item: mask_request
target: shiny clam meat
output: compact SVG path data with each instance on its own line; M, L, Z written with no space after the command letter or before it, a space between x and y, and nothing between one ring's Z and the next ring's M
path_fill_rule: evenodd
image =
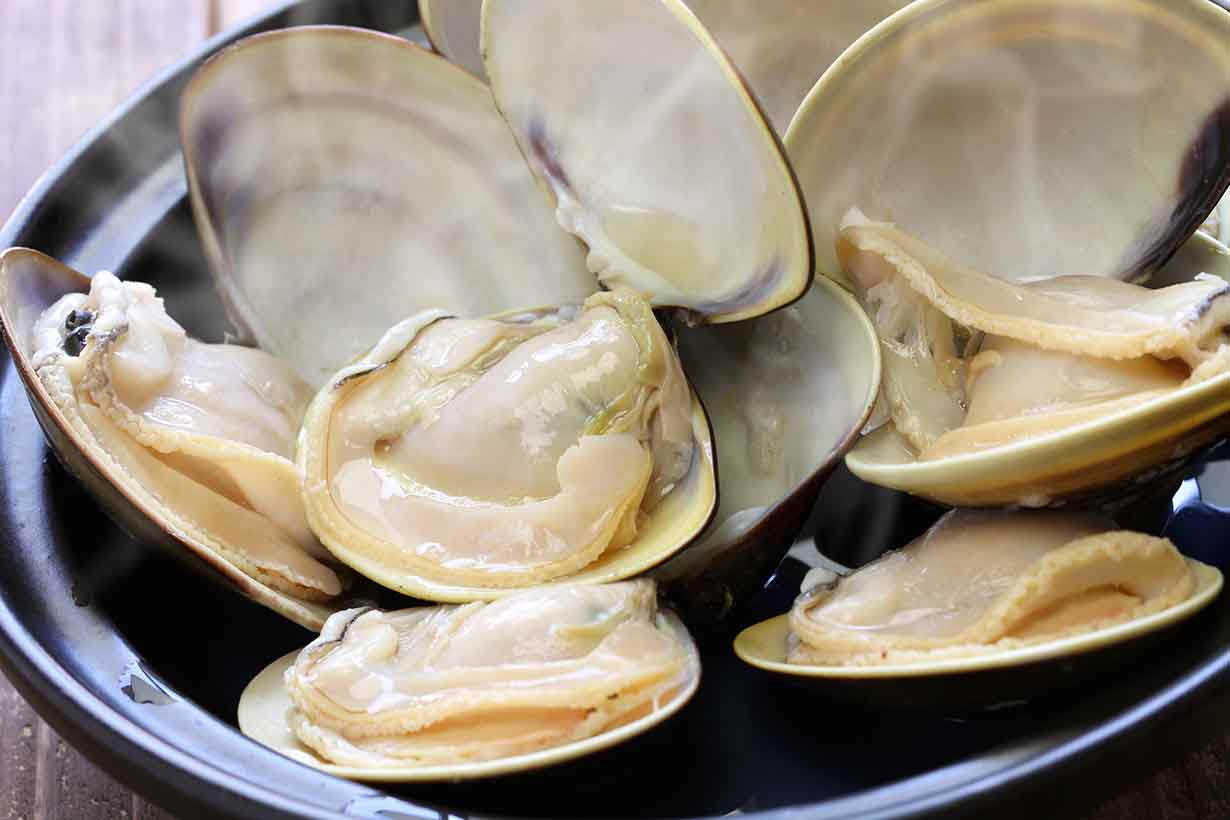
M787 658L790 663L863 666L911 664L1006 651L1089 632L1159 613L1186 601L1197 589L1196 564L1185 559L1168 540L1117 529L1112 521L1093 513L1043 512L1001 512L958 510L943 517L920 538L837 581L805 589L790 612L791 637Z
M849 458L851 469L862 477L961 505L1011 503L1040 506L1075 497L1131 493L1123 484L1146 467L1177 467L1218 433L1217 423L1230 399L1230 283L1201 271L1184 281L1153 289L1100 277L1058 277L1020 285L960 266L892 225L872 223L855 213L839 235L838 253L878 331L886 360L883 392L892 424L861 444ZM969 464L980 459L996 461L1001 478L964 487L953 478L941 487L928 482L927 469L940 473L946 464ZM1034 447L1070 447L1085 460L1083 468L1068 475L1065 463L1026 465ZM1167 424L1133 437L1142 417L1167 416ZM1218 261L1219 249L1210 254L1179 257L1176 263Z
M368 355L341 371L322 389L305 418L299 454L309 520L333 553L366 575L394 589L435 600L470 600L591 570L589 575L624 577L663 560L698 534L713 514L715 491L710 438L704 414L693 398L676 354L645 301L629 290L592 295L579 309L542 311L503 320L448 318L437 312L422 313L393 327Z
M1169 540L1123 529L1096 512L953 510L911 542L842 577L820 567L809 572L790 612L745 629L735 640L735 651L748 663L779 674L851 684L937 677L960 690L956 702L1000 703L1007 691L1027 698L1072 676L1077 669L1098 670L1096 660L1079 667L1080 656L1148 635L1187 618L1217 598L1223 583L1221 571L1181 555ZM1002 675L1025 665L1019 671L1023 685ZM907 703L906 689L892 690Z
M544 765L595 749L657 723L681 707L695 691L701 676L697 649L675 615L658 608L653 583L641 580L609 585L561 586L525 591L496 602L390 611L354 609L333 616L314 643L272 665L247 688L240 701L240 729L259 741L325 770L360 779L456 779Z
M3 325L37 409L46 413L45 429L60 442L56 452L125 522L142 515L163 540L179 541L220 571L248 595L308 627L319 628L344 585L337 563L310 532L300 499L300 476L292 460L299 424L311 392L282 362L256 349L198 342L170 317L152 287L138 282L122 282L106 271L88 279L35 252L13 248L0 259Z

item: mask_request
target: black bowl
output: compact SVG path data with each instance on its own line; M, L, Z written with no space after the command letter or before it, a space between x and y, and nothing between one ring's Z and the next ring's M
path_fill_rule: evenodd
M234 729L236 704L243 686L264 664L310 639L306 632L122 534L56 463L43 439L11 361L0 359L0 544L5 552L0 579L0 658L6 674L55 729L119 779L182 816L355 818L712 816L737 810L762 818L903 817L958 813L1048 817L1081 811L1223 729L1230 678L1230 613L1222 601L1101 678L1006 709L956 712L914 699L912 708L886 708L826 698L747 668L734 658L728 639L739 627L787 608L798 570L787 566L750 608L704 642L705 679L700 695L678 718L619 748L544 772L472 784L405 787L386 792L322 775L249 742ZM186 202L176 128L177 97L201 58L245 32L233 32L209 42L200 53L163 75L101 125L38 184L0 234L0 246L26 245L57 256L80 270L109 269L156 284L176 317L198 336L218 340L225 329ZM824 492L813 522L831 556L856 565L923 529L938 511L898 495L866 486L840 471ZM248 30L327 21L401 32L416 23L412 0L312 0L273 14ZM1158 517L1184 550L1213 564L1225 564L1230 523L1221 511L1197 499L1195 481L1188 481L1178 510ZM1210 463L1208 486L1230 486L1230 464Z

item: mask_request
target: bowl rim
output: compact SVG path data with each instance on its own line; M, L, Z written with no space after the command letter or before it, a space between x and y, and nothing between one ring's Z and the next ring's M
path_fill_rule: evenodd
M232 774L213 762L196 757L157 733L157 717L137 722L98 696L40 641L11 601L0 595L0 670L52 727L102 767L139 792L187 814L247 818L294 817L353 820L354 815L331 810ZM1215 707L1230 697L1230 649L1226 649L1103 723L1075 735L1060 734L996 761L996 769L972 779L961 761L902 780L817 803L774 809L749 815L765 820L796 820L821 817L900 818L972 813L995 806L1012 811L1008 804L1044 783L1077 778L1112 751L1127 752L1148 736L1161 740L1165 729L1181 724L1195 738ZM170 82L188 73L206 57L244 35L289 23L298 0L280 0L276 6L250 22L210 38L182 60L152 78L91 130L37 180L0 231L0 247L32 244L21 240L32 228L61 181L110 130ZM306 0L302 7L329 16L355 15L380 5L374 0ZM458 820L459 815L389 796L389 809L414 809L416 815ZM201 721L231 729L237 743L252 744L237 732L185 698ZM0 376L8 386L17 377L6 354L0 354ZM268 752L270 765L278 764L297 774L303 767ZM381 796L358 784L337 783L349 787L356 798ZM111 634L137 658L116 629ZM1029 810L1028 804L1018 802L1016 811Z

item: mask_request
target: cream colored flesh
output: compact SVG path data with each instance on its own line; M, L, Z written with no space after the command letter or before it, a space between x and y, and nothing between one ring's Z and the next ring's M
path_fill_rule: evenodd
M1181 358L1193 367L1210 357L1228 339L1226 327L1230 325L1230 285L1213 275L1155 290L1101 277L1066 276L1020 285L980 271L960 267L919 240L888 224L867 222L855 215L841 231L837 253L847 262L842 266L866 288L887 276L899 277L937 309L960 325L994 335L1006 336L1047 349L1112 359L1135 358L1146 355ZM851 271L851 260L859 267Z
M677 358L645 302L627 291L592 296L579 312L565 311L514 321L447 319L436 313L421 314L393 328L365 359L338 374L316 399L306 421L300 456L307 483L306 500L314 531L345 561L384 584L423 595L413 579L490 588L516 587L562 578L635 541L648 518L695 469L706 470L693 427L693 402ZM702 501L698 510L684 509L683 526L702 527L710 511Z
M330 559L308 528L299 497L299 475L290 458L308 390L288 368L261 351L194 341L166 314L161 301L147 284L124 282L102 272L93 278L89 294L69 294L50 307L35 324L32 361L41 381L66 416L165 509L166 524L186 538L202 541L225 559L268 586L303 600L324 601L342 592L340 577L323 562ZM76 356L65 350L66 337L78 333L68 346L83 345Z
M1230 285L1212 275L1155 289L1093 277L1063 277L1022 286L954 265L929 247L889 225L867 222L855 214L841 233L839 253L878 329L887 362L884 388L896 428L923 461L993 448L1070 428L1165 397L1230 370L1226 328L1230 323ZM988 334L959 355L953 341L954 326L965 326Z
M920 449L919 460L928 460L998 446L1059 430L1164 397L1188 383L1186 367L1147 356L1123 360L1100 359L1042 350L1003 337L987 337L969 365L968 408L965 419Z
M1098 629L1156 613L1183 602L1196 588L1191 568L1168 540L1117 530L1111 521L1092 514L1053 512L985 512L958 510L948 514L921 538L827 587L804 591L791 611L790 624L796 640L787 659L794 663L833 665L890 665L1003 651Z
M778 142L734 69L699 22L679 0L535 0L531 2L489 1L483 7L482 50L494 97L533 170L556 194L558 223L589 246L588 266L606 286L625 285L645 295L654 305L688 308L703 322L723 322L755 317L795 300L805 291L812 277L811 251L802 199Z
M700 672L698 653L686 631L672 615L658 611L652 582L637 581L601 586L564 586L526 591L496 602L385 612L353 609L332 618L317 641L305 648L285 674L285 686L295 708L279 716L320 760L349 767L390 770L468 764L526 754L595 736L660 710L672 709L695 688ZM249 732L262 695L250 688L240 703L241 728Z

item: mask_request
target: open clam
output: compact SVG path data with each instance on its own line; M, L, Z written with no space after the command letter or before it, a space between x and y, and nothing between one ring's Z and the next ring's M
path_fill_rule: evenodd
M793 120L785 140L808 197L820 270L855 289L876 323L885 358L884 407L893 419L857 445L846 462L863 479L959 506L1041 505L1129 499L1158 477L1175 474L1194 454L1226 433L1230 408L1221 285L1198 274L1226 275L1228 258L1203 235L1179 245L1205 218L1230 179L1230 139L1223 86L1208 77L1230 77L1230 60L1220 42L1230 31L1230 14L1205 2L1058 3L1044 0L991 4L921 1L883 22L853 45L817 83ZM1153 275L1152 291L1112 280Z
M842 578L810 573L791 613L748 628L735 641L736 652L749 663L772 672L818 680L885 685L900 679L899 695L919 679L967 676L969 683L956 685L963 695L988 704L1036 694L1074 677L1083 657L1143 637L1190 617L1217 597L1223 580L1219 570L1181 556L1167 539L1122 530L1100 514L1051 511L956 511L946 515L921 537ZM906 696L901 703L926 702L926 698Z
M238 720L244 733L295 759L333 774L359 780L406 782L486 777L550 765L601 749L651 728L678 711L696 691L700 677L699 652L674 614L657 608L653 583L641 580L609 585L561 586L526 591L496 602L386 612L352 609L331 619L316 642L274 663L253 680L241 697Z
M1113 280L1067 277L1021 286L955 267L928 248L888 226L867 224L846 229L844 250L853 276L867 284L882 274L870 303L886 351L884 391L892 421L862 440L846 459L851 471L867 480L955 505L982 506L1005 504L1043 506L1080 500L1122 503L1149 490L1158 480L1181 470L1196 454L1230 430L1230 353L1225 330L1230 301L1230 253L1207 237L1197 235L1157 278L1174 283L1154 290ZM897 280L919 274L909 285ZM961 331L976 335L961 342Z
M765 408L780 389L784 405L816 402L820 421L797 431L808 439L790 444L779 434L740 508L750 510L736 543L768 547L737 587L764 580L800 524L824 470L844 449L868 412L879 360L864 318L849 299L826 283L764 328L760 347L785 346L760 374L741 350L762 331L734 327L725 345L718 331L689 327L755 317L798 300L812 280L811 248L803 202L779 143L727 59L681 3L583 4L538 3L512 9L486 4L487 65L496 101L526 157L474 158L466 148L440 160L472 180L489 173L506 180L531 179L525 161L555 198L556 219L589 247L570 270L585 281L582 297L548 285L514 265L476 268L449 262L423 276L450 280L456 295L420 292L396 309L417 315L425 338L456 318L462 324L493 315L504 323L558 322L565 312L539 306L578 302L601 287L629 288L666 312L665 321L710 389L756 389ZM452 70L468 95L474 78L437 57L363 32L311 28L245 41L212 61L189 89L183 113L193 205L219 281L257 319L242 324L251 329L264 319L245 281L297 300L297 282L244 262L235 248L246 244L254 259L278 259L293 236L251 230L250 198L281 189L278 207L296 208L273 132L283 126L277 106L268 114L248 102L290 99L292 109L324 120L326 133L352 127L334 98L349 99L345 89L389 61L388 77L428 70L437 81ZM460 564L419 559L441 541L426 537L396 551L369 550L377 542L355 533L373 522L372 501L339 516L323 432L332 422L335 401L391 381L415 332L365 313L363 329L344 326L369 344L389 333L360 363L332 377L310 415L300 454L308 474L309 512L323 539L343 560L387 585L441 601L501 596L523 584L552 579L614 581L656 565L694 540L712 512L711 457L702 414L694 405L688 414L696 466L637 527L650 541L636 540L592 564L589 547L543 574L470 572ZM373 163L393 160L356 149L340 152L338 164L313 147L297 166L307 188L362 190L372 210L384 208L384 174ZM303 372L322 374L336 363L318 355L339 331L307 313L276 314L275 337L252 334L276 351L298 336L314 336L319 350L297 352ZM459 437L454 448L474 455L465 467L479 484L507 471L506 458L524 450L510 416L503 443L476 449ZM432 134L410 141L415 130L439 131L434 112L421 108L422 115L362 120L380 144L440 145ZM341 201L315 199L311 242L330 245L333 259L354 244ZM400 246L425 228L410 219L398 239L366 232L364 253L407 266L409 282L423 263ZM328 95L279 75L320 40L338 57L312 66ZM429 209L441 221L457 210L456 230L484 231L484 213L447 190ZM620 56L621 45L649 32L661 42L655 58L629 66ZM472 297L495 277L524 280L522 290L506 283L497 306L480 306ZM507 345L471 372L474 399L496 382L479 374L513 348ZM560 486L555 449L549 462L524 451L513 460L552 465L543 474L553 494ZM409 211L416 197L438 191L399 185L393 211ZM743 416L723 410L716 414L739 451ZM779 380L783 372L822 372L838 360L837 379ZM674 357L655 319L646 313L644 338ZM546 498L542 493L502 488L501 503ZM400 448L406 429L372 437L373 446ZM551 77L559 71L590 90L583 100ZM517 410L497 391L472 405ZM496 443L499 435L456 425L458 434ZM735 456L727 479L734 489L748 460ZM622 25L597 38L613 14ZM535 211L541 192L534 190L525 209ZM563 431L556 444L576 440L575 432ZM409 554L412 567L389 571ZM642 117L641 106L652 105L658 116ZM553 36L560 38L551 50L538 45ZM705 130L692 144L679 136ZM557 241L576 242L554 226Z
M260 351L228 345L206 345L192 339L168 316L149 285L121 282L106 272L89 279L34 250L11 249L0 256L0 324L39 421L60 460L125 528L145 539L187 549L244 594L307 627L317 630L333 610L346 578L308 529L299 497L299 474L292 461L295 435L310 392L281 362Z

